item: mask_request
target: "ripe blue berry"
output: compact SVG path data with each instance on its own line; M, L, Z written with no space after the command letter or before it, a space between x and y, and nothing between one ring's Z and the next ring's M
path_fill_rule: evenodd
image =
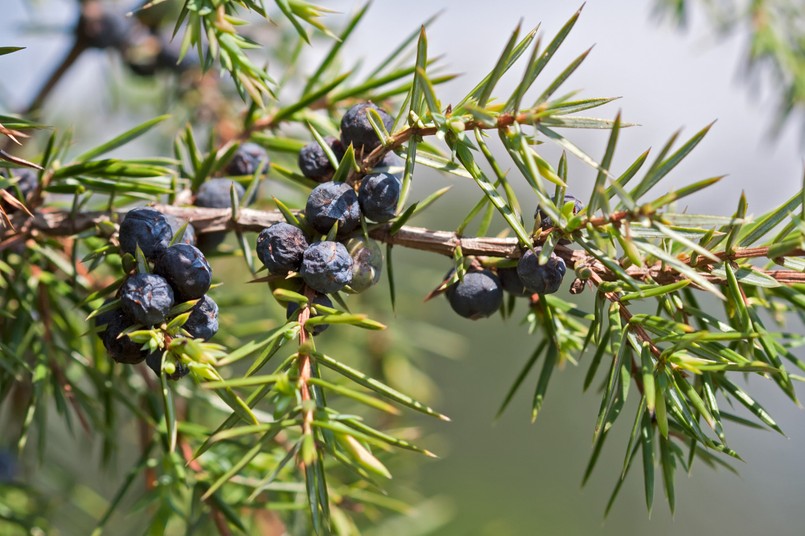
M120 225L119 239L122 252L134 254L137 246L139 246L146 258L152 260L168 247L173 235L170 223L166 216L155 210L148 208L135 208L127 213Z
M120 293L121 304L124 312L137 323L149 326L161 324L174 304L174 292L164 277L154 274L135 274L127 279L122 285Z
M123 331L131 326L132 322L127 317L121 307L97 316L95 320L96 328L104 327L103 331L99 332L99 336L110 357L118 363L133 364L141 362L146 356L146 351L141 349L141 345L132 341L127 335L120 336ZM111 300L107 300L104 305L108 304Z
M161 376L162 360L163 352L160 350L149 353L145 358L146 364L157 376Z
M219 327L218 322L218 307L215 301L206 294L193 308L189 317L182 327L194 338L206 341L213 337L217 332Z
M191 224L187 223L181 238L177 243L192 245L196 245L197 239L194 228ZM172 238L176 236L179 231L186 222L183 220L171 215L165 215L172 231Z
M461 281L447 288L445 293L450 304L454 311L463 317L474 320L492 315L499 309L502 303L502 289L498 277L488 270L477 270L466 273Z
M322 305L326 307L333 307L332 301L324 294L317 293L312 300L312 309L310 317L319 316L319 312L316 309L315 305ZM299 305L294 302L289 302L286 311L286 319L292 319L299 309ZM327 324L321 324L314 327L312 334L317 335L325 330L330 326Z
M530 297L534 293L526 289L517 272L516 267L511 267L509 268L498 268L497 273L503 289L509 293L516 297Z
M353 259L343 244L330 241L323 241L312 244L304 253L300 274L307 285L318 292L327 294L339 291L351 282L352 278Z
M118 307L101 313L94 317L96 328L105 328L105 326L114 320L116 316L122 314L122 308ZM110 298L105 300L101 307L103 307L108 305L114 300ZM103 338L104 330L99 330L98 333L99 337Z
M535 251L527 250L518 262L517 269L517 273L526 289L539 294L548 294L557 292L561 285L562 280L566 272L566 265L564 260L552 253L545 265L539 265L538 260L538 256L540 252L540 248L535 248Z
M175 244L165 250L163 254L157 258L154 267L154 272L167 280L173 290L176 301L181 302L201 298L209 290L212 279L212 270L202 252L194 246L185 244Z
M386 112L371 102L366 102L355 105L348 110L343 117L341 123L341 140L344 147L348 147L351 143L356 151L362 149L365 155L380 145L380 140L368 120L367 113L370 108L377 110L387 131L391 132L395 120Z
M329 182L320 185L312 190L306 204L305 212L307 220L317 231L323 234L327 234L335 223L338 222L338 236L344 236L360 225L360 213L358 197L352 187L344 183L337 183Z
M197 243L200 250L206 254L213 252L222 244L225 242L227 235L227 231L216 231L214 232L208 232L199 235Z
M208 208L231 208L232 205L231 200L230 189L234 183L235 192L239 200L242 200L245 194L244 188L238 183L231 179L223 178L218 178L206 181L200 186L196 195L195 204L196 206ZM224 230L215 232L203 233L198 237L198 245L201 250L205 252L209 252L214 250L225 241L227 234Z
M346 246L353 260L353 273L352 280L349 285L349 288L356 293L362 292L379 282L381 276L382 266L382 253L380 248L375 241L362 238L352 238L347 242Z
M292 271L299 271L304 253L309 245L304 233L299 228L284 222L279 222L261 231L257 238L257 256L272 274L286 274Z
M325 152L317 142L314 141L304 146L299 152L298 161L299 168L304 176L315 180L318 182L325 182L331 178L334 171L333 167ZM339 139L329 136L324 138L327 143L333 151L339 162L344 155L344 148Z
M245 193L244 187L231 179L223 178L215 178L207 181L201 184L197 193L195 202L196 206L208 208L231 208L232 204L231 201L230 190L233 184L238 198L241 201Z
M363 178L359 191L358 198L362 213L372 221L383 223L395 217L401 189L401 180L395 175L383 172L378 172L367 175Z
M266 150L258 144L249 142L243 144L238 148L225 168L226 173L237 176L254 175L257 171L260 165L263 164L263 173L267 171L270 161Z
M162 371L162 366L163 350L158 350L148 354L145 359L146 365L159 377ZM166 375L167 379L174 381L178 380L187 375L190 371L189 367L182 363L177 362L175 365L175 371L171 374Z

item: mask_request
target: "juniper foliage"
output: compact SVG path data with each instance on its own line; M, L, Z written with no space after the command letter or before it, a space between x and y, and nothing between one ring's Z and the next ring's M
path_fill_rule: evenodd
M399 287L393 253L400 247L451 257L455 270L431 293L435 296L476 270L510 270L528 250L544 265L554 254L566 264L572 294L529 294L524 302L523 366L499 408L503 413L519 389L532 389L531 420L540 416L555 370L570 362L563 374L585 373L584 387L597 389L600 397L586 482L617 419L631 421L623 466L607 510L633 464L640 467L649 511L658 479L672 511L675 505L674 478L697 460L720 466L741 458L724 432L725 423L782 431L739 379L746 374L775 385L796 403L795 385L805 365L795 354L803 334L786 331L787 316L805 317L804 189L760 217L750 218L742 195L732 215L679 213L678 202L720 181L716 176L671 189L666 185L678 166L708 133L708 125L684 141L676 134L654 154L640 153L625 170L611 167L620 131L629 126L620 118L589 116L613 98L580 98L564 86L588 54L583 52L551 80L543 72L582 14L578 12L552 34L515 29L494 66L455 103L441 102L439 85L454 78L428 50L428 22L360 77L341 55L342 46L359 27L369 5L361 7L341 29L326 26L326 10L302 0L277 0L270 10L259 0L186 0L173 12L158 1L142 5L131 20L147 31L175 33L183 56L198 60L173 71L175 99L202 103L183 126L167 116L153 118L76 155L68 131L46 129L33 119L61 75L54 75L24 113L0 115L2 150L0 266L0 403L17 452L33 451L47 464L48 415L56 415L74 435L86 434L102 443L102 463L111 464L134 421L138 454L97 523L96 534L117 531L108 525L126 503L138 502L138 525L153 533L182 529L231 533L354 534L369 521L380 528L389 515L408 511L402 498L385 492L393 469L405 455L435 456L419 443L415 428L396 426L400 413L415 412L446 421L449 417L414 396L382 364L392 354L381 349L407 321L383 324L358 309L369 304L335 291L332 303L304 287L298 274L266 276L254 262L255 234L279 220L313 233L303 213L304 197L319 184L293 169L300 150L314 140L333 166L333 181L354 185L394 153L403 158L397 215L382 224L363 220L352 236L385 243L389 299L382 308L393 309ZM163 324L131 327L125 333L151 355L156 381L144 365L115 365L95 332L98 318L120 306L114 294L128 274L152 269L141 250L120 254L117 232L126 210L144 204L188 222L201 239L227 230L235 239L210 249L220 262L245 262L255 285L239 293L212 288L222 316L221 333L212 341L196 338L184 327L197 307L195 300L174 305ZM410 225L448 191L444 188L412 200L411 182L422 167L458 177L478 186L477 202L445 232ZM240 144L259 143L270 155L251 176L233 177L228 208L206 208L192 205L200 186L223 173ZM326 136L337 136L342 113L361 100L380 104L396 118L392 125L371 106L365 115L381 142L376 148L350 146L336 156ZM19 485L16 511L0 510L0 521L12 527L48 529L34 489ZM114 158L121 146L172 128L173 150L143 158ZM575 190L571 162L593 167L597 178L583 209L564 197ZM367 330L374 339L345 339L372 349L360 360L319 333L326 325L334 331ZM250 30L265 25L269 15L282 42L267 69L255 52L263 46ZM86 0L65 69L90 45L82 28L106 6ZM600 158L586 153L572 139L577 128L606 132L606 146ZM324 46L320 62L310 73L297 70L296 60L307 46ZM543 226L515 193L513 183L521 180L551 226ZM255 320L269 294L283 305L279 322ZM38 187L22 196L15 178L23 168L37 169ZM499 310L507 319L522 313L512 295ZM557 145L564 153L553 163L543 155L541 144ZM288 199L265 196L265 183L286 187ZM508 95L495 89L504 76L518 81ZM640 400L633 415L622 414L629 395ZM493 221L505 225L505 236L490 236ZM593 297L590 308L573 300L579 293ZM744 407L750 418L737 415L729 406ZM334 239L338 225L318 237ZM416 503L413 490L399 492Z

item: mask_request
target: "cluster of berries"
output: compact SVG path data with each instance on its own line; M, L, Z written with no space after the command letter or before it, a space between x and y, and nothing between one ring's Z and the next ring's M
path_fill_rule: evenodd
M144 360L157 375L161 375L164 349L168 346L167 336L162 349L150 350L135 342L127 334L135 324L145 329L162 327L165 322L178 315L172 313L175 304L198 300L187 313L180 333L205 341L214 336L218 329L218 305L206 294L212 282L212 271L205 257L195 245L195 235L191 226L173 217L148 208L136 208L127 213L120 225L119 238L121 253L135 255L138 248L152 269L152 273L134 273L124 281L117 293L120 306L106 311L97 316L95 325L106 327L99 335L111 358L120 363L135 364ZM184 364L165 361L165 371L169 379L178 379L190 372Z
M342 118L340 139L330 136L325 137L324 140L337 161L341 160L345 153L346 148L351 144L356 151L360 151L364 156L379 146L380 142L368 119L367 112L371 109L376 111L381 118L386 131L390 131L393 125L393 118L384 111L371 102L357 104L349 109ZM298 157L298 165L303 175L320 183L330 182L335 170L329 157L320 144L314 141L302 148ZM402 162L393 152L387 152L375 170L387 171L400 166Z
M167 71L179 74L199 67L198 60L189 53L181 58L179 42L171 39L156 28L145 25L136 18L127 16L122 12L114 10L98 0L91 0L83 3L80 17L76 26L76 33L78 40L91 48L115 50L119 52L126 66L134 73L141 76L152 76L159 71Z
M315 141L301 149L299 156L299 166L304 175L321 183L311 191L306 203L304 217L299 227L286 223L277 223L261 231L257 239L257 255L271 275L285 276L298 274L306 286L316 292L312 303L329 307L333 306L326 295L344 290L356 293L364 291L379 281L383 255L376 243L364 237L350 237L360 227L362 218L378 223L387 222L395 217L401 189L401 177L389 171L394 164L393 158L386 158L381 166L363 177L356 186L343 182L330 182L335 170L324 149ZM342 119L340 139L327 138L328 144L338 159L344 155L344 147L352 146L358 154L367 154L380 145L380 141L368 119L367 113L371 108L379 115L387 132L393 127L393 118L371 102L357 104L348 110ZM293 303L288 310L289 316L298 307ZM322 240L312 241L313 236L323 236Z
M539 258L543 248L535 247L524 252L515 267L488 269L480 267L471 267L462 279L446 288L445 294L453 310L461 316L472 319L477 319L490 316L498 310L502 303L504 290L516 297L530 297L534 294L550 294L558 291L567 270L564 260L552 252L544 264L540 264ZM543 231L554 227L554 222L538 208L535 214L535 219ZM572 211L574 215L581 211L584 207L583 203L571 195L565 195L564 204L573 203ZM568 243L567 239L560 239L560 243ZM448 279L453 278L450 272Z

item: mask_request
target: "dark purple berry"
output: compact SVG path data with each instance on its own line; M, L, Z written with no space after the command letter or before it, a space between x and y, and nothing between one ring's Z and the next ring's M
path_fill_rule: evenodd
M517 273L526 289L539 294L548 294L557 292L561 285L564 276L566 272L566 265L563 259L552 253L547 261L545 265L539 265L538 258L541 248L535 248L535 251L527 250L518 262L517 269Z
M244 188L237 182L227 178L211 179L201 184L197 193L195 202L196 206L208 208L231 208L232 205L231 200L230 190L233 184L238 198L241 201L245 193Z
M153 274L135 274L127 279L122 285L120 293L121 304L124 312L137 323L149 326L161 324L174 304L174 293L166 279L159 275Z
M318 182L325 182L331 178L334 171L333 167L325 152L317 142L313 141L300 150L298 158L298 164L301 171L304 176L315 180ZM344 154L344 148L339 139L329 136L324 138L327 143L333 151L338 161L340 161Z
M227 174L238 176L253 176L257 171L261 164L263 165L263 173L265 173L270 162L267 152L263 147L255 143L248 142L243 144L238 148L225 168Z
M158 350L148 354L145 359L147 366L159 377L162 371L162 366L163 350ZM182 363L176 362L174 372L166 375L167 379L174 381L176 381L187 375L190 371L189 367Z
M330 241L323 241L312 244L304 253L300 274L307 285L318 292L327 294L339 291L351 282L352 276L353 261L343 244Z
M96 328L101 329L98 332L99 337L103 338L103 330L107 324L113 321L116 317L122 313L122 309L119 306L113 309L108 310L99 314L94 317ZM110 304L114 300L111 298L106 300L105 300L101 307L104 307Z
M344 147L348 147L351 143L356 151L363 149L365 155L380 145L380 140L368 119L367 115L369 108L377 110L387 131L391 132L395 120L386 112L371 102L366 102L355 105L348 110L343 117L341 123L341 140Z
M337 221L338 223L338 236L344 236L359 226L360 222L360 213L358 197L352 187L344 183L337 183L330 182L319 185L312 190L306 204L305 212L307 220L317 231L326 235Z
M219 246L224 243L227 237L227 231L216 231L214 232L208 232L200 234L197 241L197 245L201 251L207 254L216 251Z
M212 270L202 252L194 246L185 244L175 244L165 250L163 254L156 259L153 272L165 278L173 290L176 302L183 302L200 298L209 290L212 280Z
M120 335L123 331L132 326L132 322L126 316L122 308L117 308L98 315L95 320L96 327L104 329L98 333L100 338L110 357L118 363L135 364L145 359L147 352L141 349L142 345L134 342L126 335ZM104 305L108 304L111 300L107 300Z
M320 315L316 309L315 305L321 305L332 308L333 306L332 301L324 294L317 293L312 300L312 305L311 318ZM289 302L286 309L286 318L290 320L292 319L299 309L299 305L294 302ZM330 326L327 324L320 324L315 326L312 332L313 335L318 335Z
M256 249L258 257L272 274L286 274L291 271L298 272L301 266L303 255L309 244L303 232L299 228L284 222L279 222L261 231L258 236Z
M365 176L361 183L358 196L360 208L365 217L379 223L386 222L395 217L401 189L401 182L398 176L383 172L377 172Z
M152 260L168 247L173 236L173 232L169 221L166 216L155 210L148 208L135 208L127 213L120 225L119 239L122 252L134 255L137 246L139 246L146 258Z
M463 279L447 288L445 293L450 304L454 311L463 317L475 320L492 315L499 309L502 303L502 289L498 277L488 270L469 271L464 275Z
M177 243L192 245L196 245L197 239L194 227L183 220L171 215L165 215L172 230L172 240L178 233L181 228L187 223L181 238Z
M163 352L162 350L157 350L148 354L145 359L146 364L157 376L161 375L162 362Z
M232 208L230 190L233 184L238 199L242 200L245 194L244 188L238 183L231 179L221 178L207 180L200 186L196 196L195 202L196 206L208 208ZM225 231L217 231L200 234L197 242L200 249L205 252L209 252L214 250L225 241L227 234Z
M526 289L517 272L516 267L510 267L508 268L498 268L497 273L503 289L509 293L516 297L530 297L534 293Z
M218 332L218 307L215 301L206 294L192 309L188 319L182 327L194 338L206 341L213 337Z

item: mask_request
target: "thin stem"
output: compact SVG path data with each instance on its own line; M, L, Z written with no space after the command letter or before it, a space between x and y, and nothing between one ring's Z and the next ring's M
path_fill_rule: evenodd
M361 163L361 171L366 174L379 163L388 152L400 147L407 141L416 136L433 136L439 131L439 126L411 126L390 136L384 145L379 146L363 159ZM533 125L539 122L539 115L542 111L540 107L515 114L505 113L498 115L494 122L487 122L475 120L470 120L463 123L464 131L500 129L504 129L516 123L521 124Z
M307 305L300 307L298 315L298 321L301 327L299 334L299 351L298 355L299 365L299 382L301 397L304 405L309 405L309 401L311 400L310 389L308 381L311 377L311 357L308 350L308 334L305 325L310 316L310 304L314 296L313 292L306 288L305 294L309 301ZM303 414L303 422L302 427L304 435L312 435L313 410L309 407L305 407Z

